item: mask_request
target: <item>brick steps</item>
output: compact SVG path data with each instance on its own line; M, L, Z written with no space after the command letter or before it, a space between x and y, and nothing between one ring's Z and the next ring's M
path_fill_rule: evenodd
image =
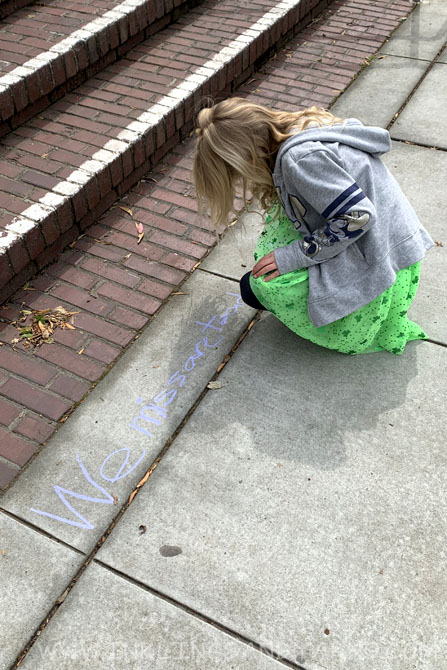
M135 47L118 62L113 63L66 96L2 139L0 160L0 301L4 301L31 276L55 258L65 246L73 241L158 161L165 153L190 132L195 114L208 96L226 95L254 72L254 66L276 46L306 24L329 0L284 0L266 11L264 0L242 7L237 0L223 0L218 3L208 0L168 27ZM163 255L156 260L169 263Z
M118 59L131 48L173 21L199 0L122 0L76 0L68 3L64 0L56 0L48 4L34 4L4 18L0 26L0 119L0 137L17 127L97 72Z

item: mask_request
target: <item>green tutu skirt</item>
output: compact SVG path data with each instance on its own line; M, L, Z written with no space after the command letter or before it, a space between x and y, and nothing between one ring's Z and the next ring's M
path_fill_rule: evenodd
M316 344L342 353L353 354L376 352L384 350L401 355L408 341L428 338L418 325L408 319L407 312L415 296L420 276L420 261L410 267L400 270L393 285L367 305L336 321L321 327L315 327L309 319L307 305L309 290L308 269L300 269L280 276L266 283L262 277L255 279L250 274L250 287L261 304L298 335ZM303 236L295 229L284 212L274 216L271 209L266 219L266 226L259 239L254 254L255 262L279 246L284 246Z

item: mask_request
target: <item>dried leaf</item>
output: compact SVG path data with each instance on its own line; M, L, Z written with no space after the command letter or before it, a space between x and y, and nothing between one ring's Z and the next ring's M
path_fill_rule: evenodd
M2 546L1 553L4 557L6 554L6 552L4 548Z
M230 356L227 354L224 358L223 362L218 366L217 370L218 374L225 366L230 359Z
M212 381L207 384L207 388L210 389L215 390L213 389L218 389L222 388L222 383L219 381Z
M129 505L133 500L137 492L137 489L135 489L131 494L129 497L128 502Z
M116 497L113 493L112 496L112 497L114 501L113 504L116 505L118 504L118 500L117 495Z
M121 205L117 206L122 210L129 214L132 218L133 215L133 211L129 208Z
M138 245L142 240L144 236L144 228L142 224L138 222L135 222L136 229L138 234L138 238L137 243Z
M443 243L439 241L435 241L435 245L439 247L443 247Z
M324 631L325 636L326 635L329 635L330 631L327 627Z
M150 471L149 470L139 482L138 481L137 488L139 488L144 485L147 481L150 475Z
M148 528L144 525L140 525L139 528L140 534L142 534L146 533L147 529Z
M78 355L82 355L85 349L86 348L81 348L78 352L77 351Z
M74 326L69 323L65 323L61 325L62 328L67 329L74 330L76 329L75 326Z
M249 325L247 329L247 331L250 331L253 327L255 323L256 320L252 320Z
M56 604L61 604L66 598L69 592L69 591L68 587L62 594L56 602Z
M192 271L194 271L201 263L201 261L198 262L193 266Z

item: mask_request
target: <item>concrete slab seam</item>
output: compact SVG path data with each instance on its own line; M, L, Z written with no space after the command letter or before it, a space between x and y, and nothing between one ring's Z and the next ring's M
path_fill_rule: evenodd
M258 643L212 618L173 598L116 569L98 559L94 559L94 563L109 571L116 576L133 585L181 610L187 614L216 629L226 634L244 644L293 670L308 670L304 666L292 662L273 650Z
M50 540L71 550L82 556L86 556L86 554L81 550L58 538L52 534L48 532L42 528L23 518L7 510L0 506L0 513L12 519L18 523L43 536Z
M426 149L435 149L438 151L443 152L447 152L446 148L436 146L436 147L426 144L412 140L404 140L400 138L395 138L391 137L394 143L398 143L405 144Z
M401 114L413 97L422 84L425 79L431 71L447 45L447 40L436 54L434 58L430 63L427 69L402 105L396 113L387 128L390 131L392 127Z

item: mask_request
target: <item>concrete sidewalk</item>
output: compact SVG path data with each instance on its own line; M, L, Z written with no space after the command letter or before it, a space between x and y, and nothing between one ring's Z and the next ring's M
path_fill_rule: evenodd
M383 353L349 357L321 349L297 338L269 314L252 324L256 312L240 303L237 280L252 264L252 251L263 220L255 211L245 215L167 305L1 500L0 579L4 616L0 624L0 667L30 670L107 669L173 668L254 670L280 667L341 670L447 669L445 545L447 503L444 483L447 460L444 449L447 347L446 231L447 121L441 111L447 106L446 9L442 0L421 4L333 107L337 113L390 128L395 150L385 159L437 243L424 262L422 283L411 313L430 336L430 342L409 343L402 358Z

